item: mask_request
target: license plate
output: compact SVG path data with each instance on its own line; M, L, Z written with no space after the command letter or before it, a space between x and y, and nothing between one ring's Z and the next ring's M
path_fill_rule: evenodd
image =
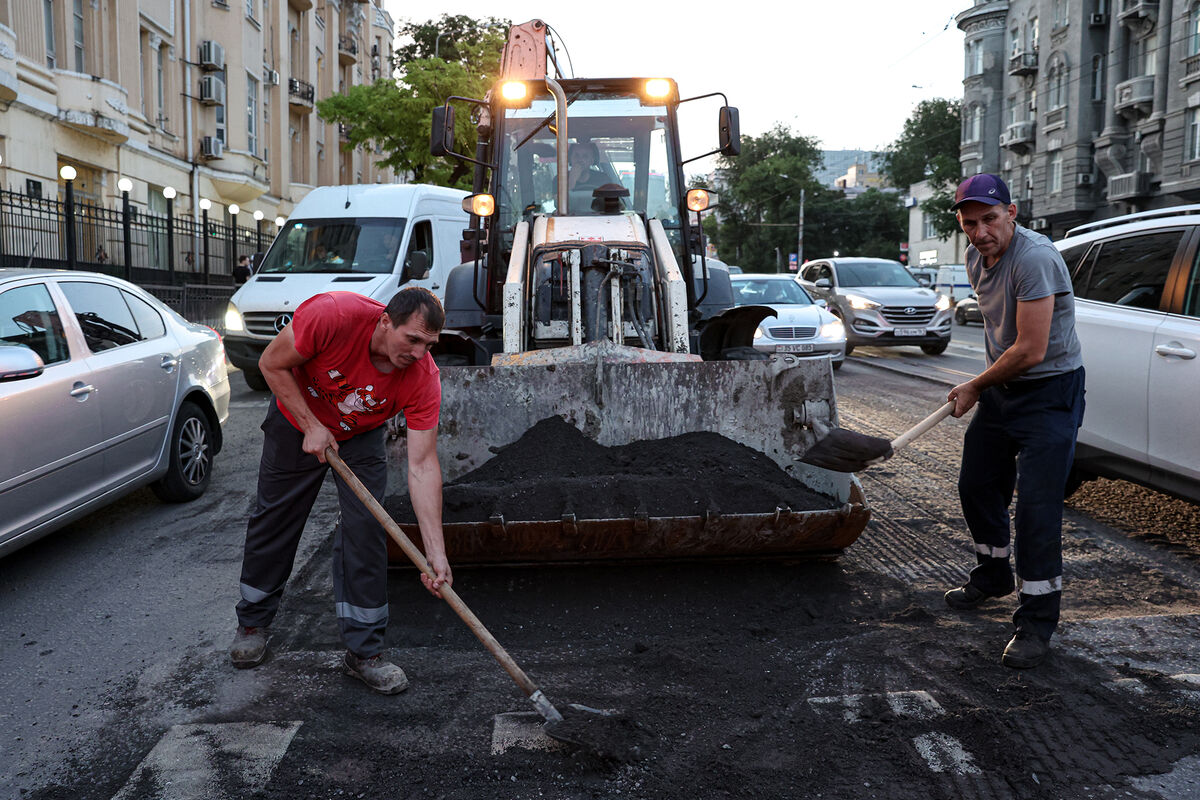
M895 336L926 336L926 328L909 328L905 327L903 328L896 328L894 332Z
M777 346L777 352L792 353L812 353L815 347L811 344L782 344Z

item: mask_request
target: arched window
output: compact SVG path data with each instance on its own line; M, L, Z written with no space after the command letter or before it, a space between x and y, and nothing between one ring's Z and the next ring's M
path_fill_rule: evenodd
M1065 59L1059 54L1055 54L1051 59L1048 75L1048 91L1049 109L1059 108L1067 104L1068 100L1069 75Z
M1193 2L1189 8L1186 33L1187 37L1187 49L1188 55L1200 55L1200 2Z
M963 117L963 135L962 139L964 143L969 143L981 141L983 114L983 108L979 103L974 103L968 107Z

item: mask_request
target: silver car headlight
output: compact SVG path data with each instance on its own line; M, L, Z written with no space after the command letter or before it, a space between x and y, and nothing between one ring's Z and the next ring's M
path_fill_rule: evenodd
M937 302L935 304L935 308L940 311L943 311L949 309L951 305L951 301L949 297L945 295L939 295Z
M852 308L860 310L867 310L881 307L882 304L857 295L847 294L845 298Z
M243 318L238 308L231 301L227 308L225 316L225 326L226 332L245 332L245 327Z
M836 340L845 338L845 329L841 320L837 319L824 324L820 327L819 334L820 338Z
M766 335L762 327L760 326L755 329L753 336L754 340L758 340L762 338Z

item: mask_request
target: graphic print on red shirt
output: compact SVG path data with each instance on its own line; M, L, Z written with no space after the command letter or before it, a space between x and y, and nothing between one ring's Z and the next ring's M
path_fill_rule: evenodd
M357 433L377 427L404 410L407 426L415 431L436 429L440 407L440 377L438 368L429 355L408 367L383 374L371 364L369 348L371 336L385 307L376 301L351 292L330 292L309 298L297 308L292 322L297 351L310 360L293 370L294 376L308 395L306 399L313 414L342 442ZM282 405L281 410L294 426L300 427Z

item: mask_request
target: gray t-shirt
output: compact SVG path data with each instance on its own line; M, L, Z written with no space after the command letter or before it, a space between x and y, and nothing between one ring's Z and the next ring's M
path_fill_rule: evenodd
M968 247L966 257L968 278L976 293L984 321L986 360L989 367L1015 342L1017 334L1016 317L1018 302L1035 300L1054 295L1054 308L1045 358L1041 363L1029 369L1016 380L1027 380L1072 372L1082 365L1080 345L1075 333L1074 300L1069 273L1062 257L1047 237L1017 225L1010 245L994 266L985 269L983 258L973 246Z

